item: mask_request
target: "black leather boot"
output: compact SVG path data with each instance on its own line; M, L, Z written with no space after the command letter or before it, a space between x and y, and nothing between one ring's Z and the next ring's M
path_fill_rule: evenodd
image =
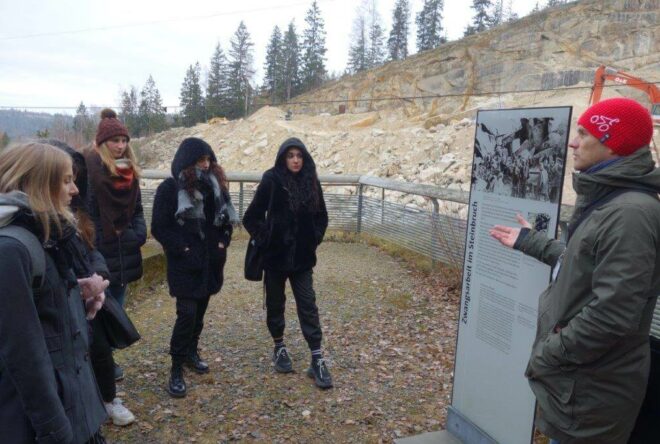
M183 377L183 370L181 362L173 362L172 365L170 378L167 390L170 395L175 398L182 398L186 396L187 390L185 381Z
M185 362L186 366L195 372L199 374L204 374L209 372L209 367L207 363L201 358L197 350L193 351L188 357Z

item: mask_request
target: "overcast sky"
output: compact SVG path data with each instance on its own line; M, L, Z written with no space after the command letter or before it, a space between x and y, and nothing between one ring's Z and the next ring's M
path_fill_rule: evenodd
M190 0L173 2L149 0L118 0L101 2L92 0L0 0L0 107L75 107L81 100L88 106L117 106L121 90L134 86L141 89L149 75L153 77L167 107L179 105L179 91L188 66L199 61L205 71L217 41L227 53L230 40L241 20L245 22L254 44L256 79L260 79L265 57L265 49L275 24L284 30L293 18L300 35L305 27L304 16L312 0L248 0L234 1ZM317 0L325 23L327 54L327 67L330 71L343 72L346 66L352 23L360 0ZM445 0L443 25L450 41L460 38L473 13L468 0ZM388 36L394 0L376 0L379 12ZM521 16L525 15L536 5L536 0L512 0L512 9ZM411 0L413 28L409 37L410 51L415 52L414 16L421 8L424 0Z

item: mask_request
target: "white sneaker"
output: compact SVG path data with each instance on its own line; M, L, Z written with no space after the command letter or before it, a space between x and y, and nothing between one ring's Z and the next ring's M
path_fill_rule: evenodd
M112 420L113 424L119 426L125 426L135 421L135 417L131 411L124 407L120 398L116 398L110 403L104 403L106 411L109 416Z

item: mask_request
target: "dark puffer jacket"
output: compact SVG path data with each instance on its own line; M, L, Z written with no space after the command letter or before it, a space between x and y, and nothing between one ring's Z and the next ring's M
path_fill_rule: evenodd
M31 283L31 260L27 248L19 241L6 237L0 237L0 281L4 284L0 295L0 400L0 435L3 443L84 443L99 430L106 417L105 411L89 360L87 326L81 295L71 268L71 258L68 254L71 237L63 237L46 249L46 268L44 286L34 295ZM40 233L33 219L20 209L11 223L22 226L40 237ZM0 208L4 201L0 196Z
M233 230L231 224L226 223L219 227L213 225L216 207L212 187L201 181L197 181L195 187L204 195L204 211L207 219L203 226L204 239L201 239L194 223L184 219L183 225L179 224L175 215L178 208L178 197L179 187L174 178L168 178L159 185L155 194L151 230L152 234L161 244L166 254L168 283L171 296L186 299L202 299L220 291L223 283L223 270ZM209 155L215 163L216 159L209 145L208 152L197 153L193 150L179 149L175 155L172 167L172 175L177 178L183 169L193 165L202 155ZM223 191L224 201L230 202L229 194ZM226 248L218 248L221 241Z
M285 155L288 149L294 147L299 148L303 155L303 169L300 174L316 174L315 163L302 141L296 138L290 138L281 145L278 151L274 167L264 173L253 200L246 211L242 223L253 238L264 248L264 269L269 270L287 272L295 272L309 270L316 265L316 248L323 240L328 224L328 216L320 184L317 178L317 187L319 194L319 208L315 212L303 207L295 214L291 209L289 203L289 192L285 186L284 177L286 165ZM273 200L271 214L266 217L271 196Z
M105 259L110 273L110 280L113 285L118 284L125 285L139 279L143 274L141 252L140 248L146 241L147 233L140 191L138 195L131 223L119 236L113 236L105 240L100 220L99 206L98 201L95 197L93 187L90 182L88 190L88 201L89 215L94 221L96 233L96 246Z

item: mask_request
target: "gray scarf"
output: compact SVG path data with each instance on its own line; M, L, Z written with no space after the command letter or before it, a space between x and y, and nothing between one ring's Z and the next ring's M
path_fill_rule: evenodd
M184 179L183 172L179 176L178 206L175 216L179 224L183 225L186 220L192 221L197 225L200 238L204 239L204 233L201 227L205 220L204 205L204 199L202 194L198 189L194 189L192 198L182 185ZM195 170L198 179L211 185L213 191L216 210L213 223L214 226L219 227L226 223L234 225L238 224L240 220L228 194L226 201L217 179L214 175L197 168Z

